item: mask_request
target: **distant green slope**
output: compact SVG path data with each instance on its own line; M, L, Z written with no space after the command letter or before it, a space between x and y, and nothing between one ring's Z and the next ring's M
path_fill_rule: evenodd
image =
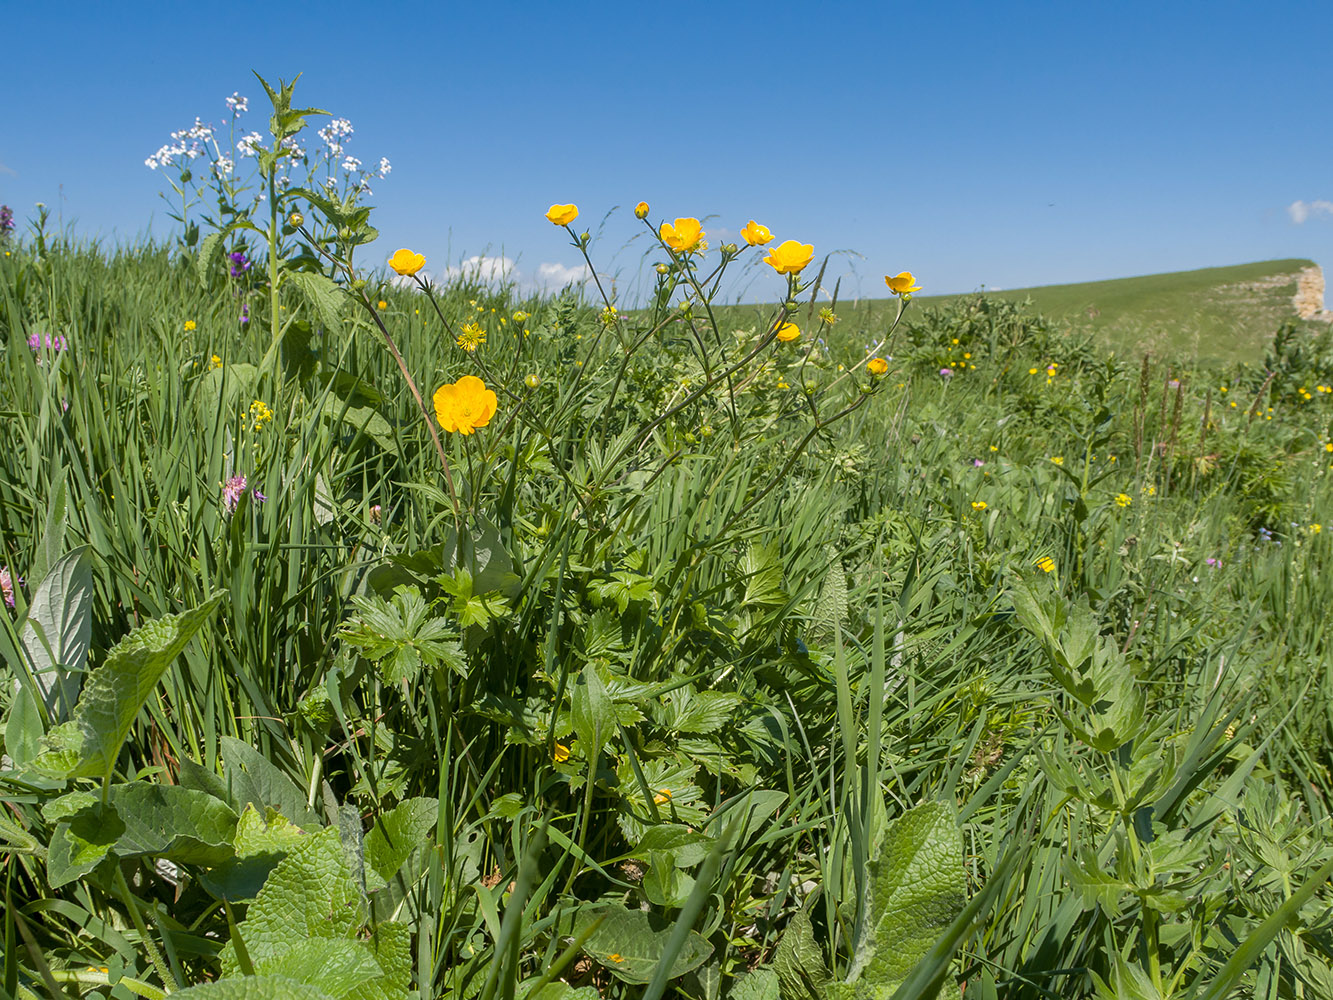
M1014 301L1030 300L1035 310L1076 330L1091 330L1107 348L1124 354L1148 350L1167 355L1226 361L1259 359L1279 324L1296 316L1293 303L1299 272L1315 263L1301 259L1289 259L1075 284L1045 286L983 293ZM887 299L840 305L838 315L873 329L892 315L897 303ZM918 296L912 302L913 309L946 304L960 296Z

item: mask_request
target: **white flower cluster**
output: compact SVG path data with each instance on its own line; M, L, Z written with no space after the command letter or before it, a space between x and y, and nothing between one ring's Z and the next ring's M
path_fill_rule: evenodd
M354 130L349 120L345 118L333 118L326 126L318 131L319 137L328 145L331 155L336 156L341 154L343 149L343 141L351 136Z
M361 161L356 157L348 155L342 160L341 167L345 172L351 173L358 170L361 166Z
M248 99L238 94L240 92L234 92L232 96L225 99L226 105L235 117L241 114L248 112Z
M391 171L391 164L387 157L381 157L379 164L378 174L380 178L387 177Z
M146 166L155 170L160 166L164 167L173 165L177 157L192 159L204 154L198 142L188 145L178 141L163 146L144 160Z
M258 155L263 149L263 137L261 133L252 131L240 139L237 143L237 150L241 157L246 158Z
M213 139L214 133L212 126L204 124L197 116L195 123L187 129L171 133L171 139L179 141L187 139L194 141L208 141Z
M229 157L221 156L214 162L213 167L216 174L220 177L232 174L234 167L234 161Z

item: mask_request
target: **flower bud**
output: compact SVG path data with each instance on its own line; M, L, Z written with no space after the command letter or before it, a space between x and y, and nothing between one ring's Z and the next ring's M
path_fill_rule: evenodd
M289 216L289 221L292 227L299 227L303 225L304 219L303 215L299 212L292 212Z
M541 377L535 373L530 373L524 378L525 385L530 389L536 389L541 385L542 381Z
M729 255L733 255L737 253L738 249L737 245L734 243L725 243L720 248L723 253Z
M642 220L646 218L650 210L648 203L641 201L636 206L634 212L636 218Z
M656 266L656 270L658 274L663 275L667 274L669 270L668 265L660 263Z

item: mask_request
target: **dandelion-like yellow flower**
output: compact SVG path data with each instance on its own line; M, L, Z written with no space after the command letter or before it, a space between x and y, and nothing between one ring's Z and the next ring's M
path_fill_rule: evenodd
M1333 453L1333 442L1329 442L1325 444L1324 449L1327 452Z
M788 240L770 249L763 261L774 268L778 274L798 274L812 261L814 254L813 244L800 244L797 240Z
M390 267L398 274L402 276L409 276L414 275L424 267L425 261L424 255L405 249L398 249L389 260Z
M920 290L921 286L917 285L911 272L905 271L895 276L885 276L884 280L889 289L896 295L908 294Z
M436 416L444 430L469 435L479 428L487 426L497 409L498 400L494 391L487 389L481 379L472 375L465 375L454 383L443 385L436 390L433 399Z
M801 332L798 326L794 323L787 322L778 327L776 333L776 339L785 343L794 341L800 338Z
M1132 503L1132 498L1127 494L1122 492L1113 499L1116 505L1122 508L1128 508Z
M881 377L888 373L888 363L886 359L878 357L869 359L866 364L866 371L873 376Z
M985 501L978 500L971 502L971 508L975 511L982 511L986 510L988 505Z
M388 304L386 300L381 300L377 301L377 306L378 310L383 311L388 308Z
M697 217L676 218L675 223L663 223L659 230L660 240L677 253L688 253L698 248L705 234Z
M469 322L463 325L456 341L457 346L470 353L475 352L478 346L486 342L486 333L478 324Z
M553 224L557 226L566 226L572 223L578 217L579 211L575 204L552 204L546 213L546 218Z
M1322 525L1318 523L1313 523L1309 525L1309 529L1311 533L1317 534L1322 532Z
M1050 573L1054 571L1056 567L1054 560L1049 556L1042 556L1036 563L1036 568L1046 573Z
M184 322L184 330L187 332L191 332L195 330L197 325L194 320L191 319Z
M742 228L741 235L750 246L764 246L773 240L773 235L769 229L751 219L746 226Z
M640 220L645 219L650 212L650 208L647 202L641 201L636 206L634 210L635 217Z

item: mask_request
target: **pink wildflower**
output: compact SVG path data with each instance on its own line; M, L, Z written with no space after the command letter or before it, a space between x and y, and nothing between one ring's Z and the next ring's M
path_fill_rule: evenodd
M234 511L246 489L247 483L246 477L240 473L231 477L222 485L223 499L229 513Z
M940 369L939 373L942 378L949 379L954 375L953 369L946 367Z
M4 603L11 608L15 608L15 584L8 566L0 567L0 592L2 592ZM23 581L20 579L17 583L21 586Z

